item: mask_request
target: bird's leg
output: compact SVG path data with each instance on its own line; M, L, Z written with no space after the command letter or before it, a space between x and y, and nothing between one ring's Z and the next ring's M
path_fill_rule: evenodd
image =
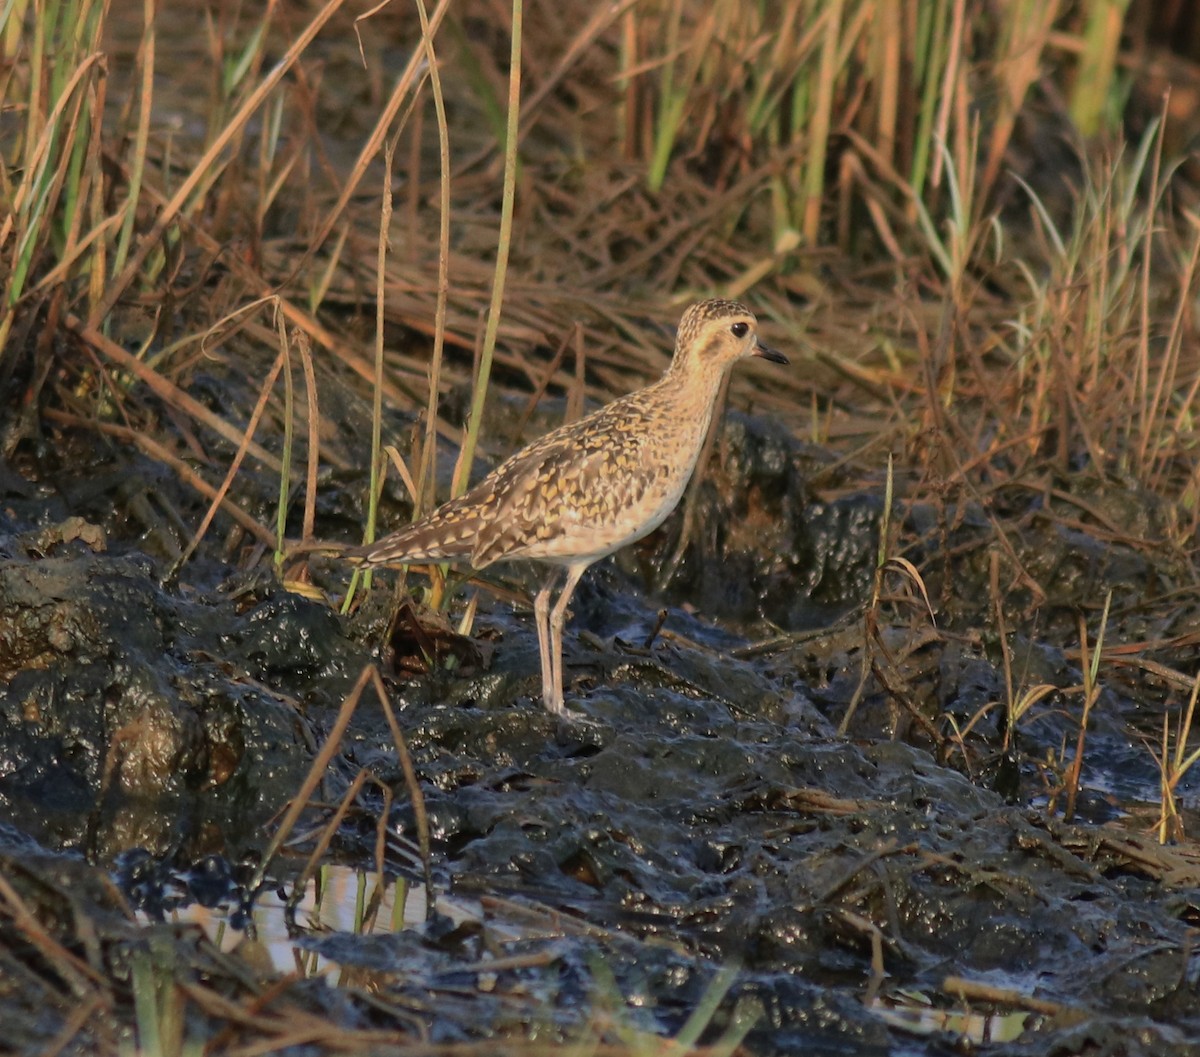
M546 706L552 712L563 713L562 637L567 607L571 597L582 575L590 562L568 566L566 578L558 598L549 615L549 628L552 646L552 680L553 698L547 695L543 696Z
M534 599L535 619L538 637L542 680L543 700L547 709L553 712L562 712L561 687L555 692L555 687L559 685L555 682L553 670L549 619L550 613L550 596L559 574L557 569L553 569Z

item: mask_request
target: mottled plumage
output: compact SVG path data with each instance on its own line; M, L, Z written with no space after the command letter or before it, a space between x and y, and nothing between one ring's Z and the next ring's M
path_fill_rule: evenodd
M710 300L691 306L681 318L671 367L657 383L613 402L577 422L560 427L514 454L463 496L450 501L425 518L366 547L351 549L347 554L365 566L460 560L478 569L503 559L534 559L556 567L535 599L545 705L551 712L563 712L561 638L567 603L586 567L656 529L677 505L696 466L723 378L736 360L754 355L785 364L786 358L758 343L755 317L743 304L726 300ZM553 610L548 602L561 568L567 573Z

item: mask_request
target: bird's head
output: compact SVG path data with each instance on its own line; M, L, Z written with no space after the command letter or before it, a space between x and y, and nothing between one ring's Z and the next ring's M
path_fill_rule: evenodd
M787 364L788 360L780 353L762 344L759 339L757 319L750 309L740 302L721 299L709 299L693 305L683 313L677 333L672 369L677 371L724 374L737 360L752 356L760 357L776 363Z

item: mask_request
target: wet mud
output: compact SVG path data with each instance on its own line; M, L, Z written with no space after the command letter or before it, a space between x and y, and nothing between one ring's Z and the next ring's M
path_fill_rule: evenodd
M363 985L336 989L318 977L276 986L267 1008L303 1008L349 1030L384 1029L445 1043L493 1038L581 1039L599 1007L631 1029L673 1036L721 982L703 1039L751 1022L740 1052L751 1054L1065 1053L1200 1054L1200 854L1189 840L1161 847L1148 832L1158 776L1150 751L1129 735L1131 714L1179 703L1168 688L1110 680L1093 708L1075 820L1066 823L1051 758L1079 735L1079 613L1114 591L1114 632L1148 619L1138 601L1172 587L1171 561L1031 513L1018 556L1052 592L1031 622L1020 584L1006 598L1022 680L1061 688L1013 730L1002 721L1006 679L989 604L995 542L984 512L896 504L891 532L924 578L929 601L893 582L872 602L884 512L881 482L842 479L828 455L753 417L729 415L699 486L661 532L591 571L579 589L564 646L569 722L540 708L536 635L527 609L484 589L469 641L438 619L415 605L399 618L389 576L351 614L284 588L262 555L223 524L173 582L162 579L185 537L144 511L148 498L194 525L197 502L150 464L121 449L50 463L22 455L6 465L0 520L0 873L6 883L1 976L15 1050L45 1048L72 1016L69 981L37 949L13 908L24 907L72 958L134 987L137 964L193 980L232 979L228 961L170 913L193 902L246 911L254 869L363 666L378 661L425 800L435 898L469 902L474 915L456 922L441 912L394 933L301 932L300 942ZM367 696L356 710L307 817L322 823L362 770L370 772L324 855L329 860L420 882L418 819L384 714ZM318 533L334 537L356 522L361 479L328 485ZM67 1052L99 1052L122 1038L119 1012L107 1008L74 1034ZM310 827L270 867L267 887L288 887L316 839ZM315 583L337 595L348 578L334 560L313 559ZM240 986L267 987L277 970L246 965ZM214 1008L194 1009L189 1031L218 1031ZM1194 785L1178 789L1192 831ZM533 583L518 567L503 584ZM1196 617L1175 612L1174 634Z

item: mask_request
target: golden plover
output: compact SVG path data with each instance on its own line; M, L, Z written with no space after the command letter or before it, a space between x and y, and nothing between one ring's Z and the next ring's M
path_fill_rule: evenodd
M590 565L656 529L679 503L701 452L723 378L736 361L754 355L785 365L788 359L758 342L756 317L737 301L713 299L690 306L681 317L671 366L655 384L618 399L582 419L556 429L517 452L465 494L444 504L430 515L367 546L350 548L344 553L363 567L461 560L478 570L502 559L533 559L554 567L533 601L540 649L543 701L551 713L563 713L562 633L568 604L582 574ZM565 570L561 591L552 607L551 594Z

